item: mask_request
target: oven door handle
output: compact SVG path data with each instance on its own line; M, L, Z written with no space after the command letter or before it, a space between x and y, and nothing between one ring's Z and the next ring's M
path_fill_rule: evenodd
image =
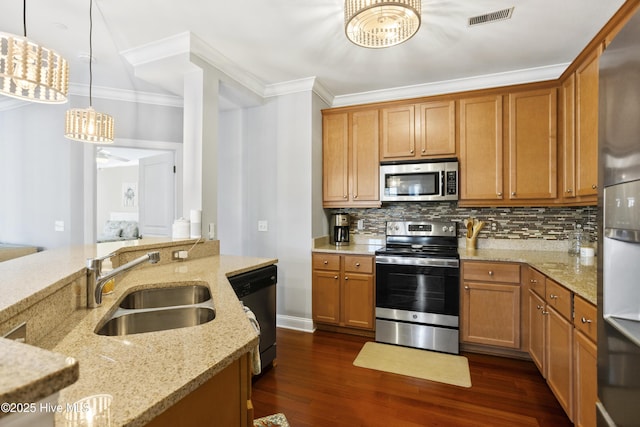
M379 255L375 257L376 264L405 265L435 267L458 268L459 266L459 259L435 258L423 258L415 257L393 256L385 256Z

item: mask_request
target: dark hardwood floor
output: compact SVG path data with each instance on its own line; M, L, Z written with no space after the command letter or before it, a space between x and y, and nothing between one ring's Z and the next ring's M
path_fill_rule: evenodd
M292 427L319 426L374 426L441 426L445 427L474 426L573 426L532 362L470 353L463 354L469 359L472 388L462 388L353 366L353 361L368 338L319 331L313 334L279 328L277 334L277 364L254 380L252 397L256 418L280 412L284 413Z

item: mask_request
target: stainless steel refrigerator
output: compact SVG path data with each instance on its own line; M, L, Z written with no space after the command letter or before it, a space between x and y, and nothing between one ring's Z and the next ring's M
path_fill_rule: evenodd
M598 426L640 426L640 13L636 13L611 43L600 58L599 109L599 188L604 188L599 197L600 240L598 255L598 391L597 418Z

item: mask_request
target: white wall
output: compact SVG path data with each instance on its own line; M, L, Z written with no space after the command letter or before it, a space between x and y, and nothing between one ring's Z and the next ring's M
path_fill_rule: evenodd
M137 164L133 166L124 166L104 168L97 170L97 194L101 196L97 198L97 205L96 212L97 222L96 224L98 236L102 233L105 222L110 219L110 212L117 212L138 213L138 206L123 206L123 196L122 187L123 183L138 183L139 178L138 173L139 169Z

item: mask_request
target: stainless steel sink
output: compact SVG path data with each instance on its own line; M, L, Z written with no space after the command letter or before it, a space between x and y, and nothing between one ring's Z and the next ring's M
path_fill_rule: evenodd
M151 332L195 326L203 324L212 321L215 317L215 311L213 307L199 306L186 306L166 309L146 310L133 311L113 317L109 320L95 332L100 335L115 336Z
M127 309L138 309L159 308L163 307L192 305L202 303L211 299L211 294L209 288L201 282L197 282L198 284L187 286L168 286L164 284L160 287L151 288L134 291L126 295L119 305L120 308Z

